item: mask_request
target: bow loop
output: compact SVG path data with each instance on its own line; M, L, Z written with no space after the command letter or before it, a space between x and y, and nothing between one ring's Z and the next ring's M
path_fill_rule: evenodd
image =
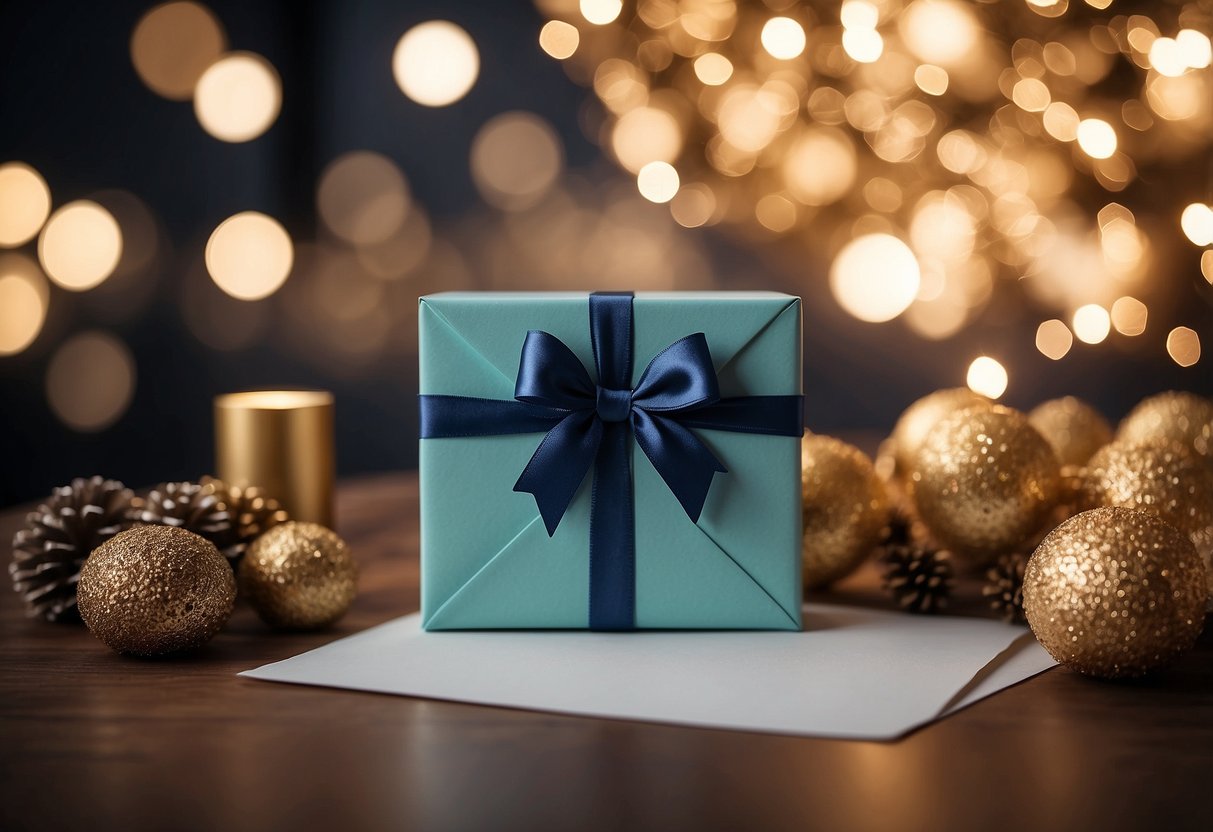
M568 410L594 408L596 403L596 387L582 363L567 345L549 333L537 330L530 330L523 343L515 389L515 398L523 402Z
M634 404L644 410L669 413L687 411L714 403L720 399L717 378L705 335L699 332L681 338L655 356L642 374L633 396Z

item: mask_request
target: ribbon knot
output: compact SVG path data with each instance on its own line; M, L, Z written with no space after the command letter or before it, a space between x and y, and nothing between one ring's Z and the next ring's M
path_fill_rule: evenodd
M598 386L597 391L597 404L596 411L599 418L604 422L623 422L629 418L632 408L633 391L629 389L619 390Z

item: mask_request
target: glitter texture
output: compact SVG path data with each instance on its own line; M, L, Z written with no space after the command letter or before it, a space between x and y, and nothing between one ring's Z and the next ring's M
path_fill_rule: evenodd
M84 622L101 641L117 652L141 656L156 656L194 648L208 642L226 622L232 610L236 591L232 570L211 542L180 528L150 525L135 527L110 539L92 552L82 568L78 588L78 606Z
M911 475L911 486L920 517L939 541L956 552L981 563L990 562L997 555L1021 545L1043 525L1059 494L1059 464L1050 446L1019 411L996 405L964 409L942 419L927 434Z
M809 435L802 440L803 529L804 533L802 553L805 583L810 588L822 587L846 576L856 569L879 542L888 518L888 502L884 487L868 457L855 447L831 437Z
M1137 405L1121 423L1118 430L1117 439L1129 443L1137 443L1148 440L1173 440L1192 447L1195 452L1213 461L1213 401L1191 393L1170 391L1147 398Z
M1063 523L1045 539L1029 561L1024 578L1023 597L1027 620L1038 640L1056 660L1081 673L1104 678L1137 677L1166 664L1191 647L1203 629L1205 594L1202 562L1187 537L1153 513L1112 506L1085 512Z
M1102 447L1112 441L1113 431L1108 421L1092 407L1076 397L1068 396L1044 402L1028 413L1029 423L1040 432L1056 453L1062 466L1082 466Z
M330 625L343 615L355 597L357 571L347 546L335 533L318 524L307 522L288 522L276 526L254 541L240 565L239 576L241 591L261 617L272 626L287 629L313 629Z
M928 433L941 419L962 409L989 404L989 400L967 388L949 388L936 391L915 401L900 416L890 437L898 476L907 477L914 469L916 457Z
M1205 563L1210 587L1213 591L1213 468L1185 446L1175 442L1157 441L1131 445L1119 440L1097 453L1091 460L1083 478L1080 502L1082 507L1118 506L1146 510L1157 514L1189 538Z

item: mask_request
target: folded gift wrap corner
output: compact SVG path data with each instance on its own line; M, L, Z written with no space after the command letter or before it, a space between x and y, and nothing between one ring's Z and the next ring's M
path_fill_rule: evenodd
M800 472L798 436L740 432L689 423L691 432L729 471L713 476L699 521L694 523L633 438L628 438L634 522L634 627L646 629L800 629ZM505 433L497 435L446 435L421 440L422 625L426 630L528 628L586 629L591 587L588 551L594 475L585 476L551 537L541 521L534 496L513 490L544 436L543 432ZM549 333L569 348L597 384L596 360L585 293L445 293L422 298L419 308L421 398L459 397L495 401L513 400L524 339L532 329ZM774 292L739 293L638 293L633 300L631 383L634 387L653 357L687 334L704 333L723 400L745 397L799 397L801 392L800 299Z

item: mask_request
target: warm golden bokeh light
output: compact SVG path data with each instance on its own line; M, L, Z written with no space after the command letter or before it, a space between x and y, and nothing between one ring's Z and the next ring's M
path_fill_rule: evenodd
M248 301L259 300L272 294L280 288L290 274L294 257L293 245L289 236L280 223L265 214L249 211L237 214L223 221L210 236L205 249L205 261L207 270L216 284L225 292L235 298Z
M281 83L275 69L261 56L246 52L229 53L208 67L199 79L194 94L194 109L199 122L208 133L220 140L235 143L249 141L263 134L275 121L280 111L282 99Z
M1098 344L1106 339L1111 329L1111 322L1109 312L1098 304L1088 304L1078 308L1073 314L1071 323L1074 334L1081 341L1088 344Z
M338 157L322 173L317 190L317 207L320 217L331 232L347 242L357 245L366 245L382 242L397 232L403 224L409 209L410 199L408 187L402 172L394 162L381 154L368 151L354 151Z
M60 421L78 432L94 432L103 430L118 420L128 407L134 392L136 372L133 356L124 344L112 335L97 330L75 335L58 349L51 360L46 376L46 391L49 405Z
M1053 101L1046 109L1043 116L1043 124L1047 132L1054 138L1060 141L1069 142L1077 139L1080 118L1074 108L1063 102Z
M221 24L206 6L192 2L168 2L154 7L144 14L136 25L131 37L130 50L133 65L140 78L151 90L168 99L183 101L190 99L201 76L208 67L218 60L227 48L227 40Z
M880 13L876 4L867 0L846 0L842 4L839 14L841 22L846 29L875 29L878 25Z
M35 264L23 255L17 254L0 254L0 356L18 354L30 346L41 331L46 317L49 291L46 281Z
M540 30L539 41L540 47L551 57L561 60L571 57L576 51L581 37L576 27L563 21L551 20Z
M1148 309L1146 305L1134 297L1124 296L1115 301L1112 306L1110 315L1111 321L1117 332L1126 336L1136 336L1142 334L1146 328L1148 317Z
M842 36L842 44L845 52L854 60L860 63L872 63L879 59L883 53L884 45L882 36L873 29L846 29Z
M857 161L854 146L841 130L823 127L806 129L789 148L783 160L782 171L789 191L794 198L807 205L818 206L830 204L842 198L854 183L857 172Z
M677 193L680 185L680 180L676 169L667 163L658 161L649 163L642 167L637 176L637 186L639 191L644 198L655 203L662 204L671 201Z
M552 127L543 119L531 113L517 111L504 113L489 120L476 135L471 149L471 170L475 184L486 201L504 210L518 210L531 206L548 193L563 168L563 149L559 138Z
M709 187L701 183L692 183L681 187L670 203L671 215L678 224L687 228L695 228L703 226L712 220L717 207L715 196Z
M705 53L697 58L693 65L697 78L704 84L708 86L718 86L727 82L734 72L734 68L729 59L718 53Z
M979 356L971 362L967 372L966 379L967 385L972 391L991 399L999 399L1005 392L1008 385L1008 373L1001 363L989 356Z
M897 317L914 301L919 289L921 279L919 265L910 248L899 239L889 234L877 233L857 237L845 245L835 258L830 270L830 284L833 295L841 306L854 317L867 322L884 322Z
M606 25L616 20L622 10L622 0L580 0L579 4L580 12L587 22L596 25Z
M465 30L451 22L436 20L419 24L406 32L396 45L392 60L393 73L397 84L407 97L419 104L432 107L447 106L463 98L470 90L478 77L480 65L479 55L475 42Z
M1200 261L1200 266L1201 272L1207 282L1213 285L1213 250L1207 250L1202 253Z
M56 284L73 291L85 291L98 285L112 274L122 255L123 244L121 231L115 219L106 209L92 201L78 200L67 204L55 211L42 229L38 244L38 255L44 271Z
M755 208L756 218L762 226L776 233L786 232L796 224L798 216L797 207L793 202L784 196L777 194L768 194L758 201Z
M976 46L981 33L980 26L967 5L951 0L914 0L903 12L899 19L899 31L910 50L918 57L927 62L949 68L962 64Z
M1192 203L1185 207L1182 213L1180 222L1183 233L1193 244L1203 247L1213 245L1213 209L1208 205L1200 203Z
M674 162L682 149L682 135L677 121L666 111L652 107L639 107L628 112L616 122L611 138L611 147L622 166L630 172L636 173L649 162L655 161Z
M796 58L804 51L806 44L806 37L804 29L799 22L791 18L782 16L770 18L763 27L760 37L763 48L773 57L780 60L790 60Z
M1183 29L1178 32L1175 39L1181 57L1186 67L1194 69L1201 69L1208 68L1213 60L1213 44L1205 33L1192 29Z
M929 64L922 64L915 69L914 76L915 84L925 93L935 96L943 96L947 91L950 79L947 71L941 67Z
M1118 141L1115 131L1109 123L1101 119L1095 118L1087 118L1081 120L1077 126L1076 137L1079 147L1089 156L1095 159L1108 159L1116 152Z
M1201 355L1201 347L1198 333L1189 327L1182 326L1172 329L1168 335L1166 343L1167 351L1171 358L1181 367L1189 367L1198 363Z
M24 244L33 238L46 222L51 206L51 195L45 180L33 167L20 162L10 162L0 165L0 247L16 247Z
M1063 321L1056 319L1051 319L1041 323L1037 330L1035 342L1039 352L1052 360L1060 360L1069 352L1073 344L1073 337L1069 329Z

